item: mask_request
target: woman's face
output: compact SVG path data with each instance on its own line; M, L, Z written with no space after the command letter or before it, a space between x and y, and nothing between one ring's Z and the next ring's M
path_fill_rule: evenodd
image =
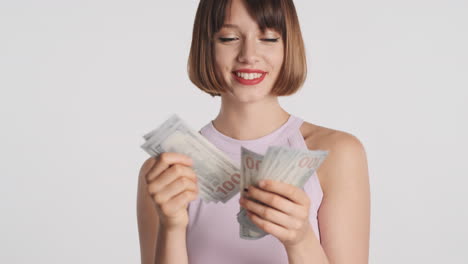
M224 96L233 97L242 102L250 102L259 100L269 95L278 75L282 65L284 54L283 41L280 33L268 28L263 35L256 22L249 14L242 0L232 0L231 6L227 8L224 25L220 31L215 34L215 63L217 74L224 79L227 85L227 93L221 94Z

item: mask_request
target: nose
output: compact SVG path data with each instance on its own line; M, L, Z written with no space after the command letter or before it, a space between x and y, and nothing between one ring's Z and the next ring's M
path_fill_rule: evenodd
M238 59L239 62L247 64L252 64L257 63L258 59L255 40L253 40L245 39L242 44L239 52Z

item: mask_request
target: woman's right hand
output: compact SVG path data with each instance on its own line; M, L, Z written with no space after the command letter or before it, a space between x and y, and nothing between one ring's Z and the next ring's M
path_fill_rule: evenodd
M165 152L156 157L156 161L154 165L145 176L147 183L149 192L152 198L155 203L157 212L159 216L161 227L169 229L185 229L189 222L188 212L187 210L189 202L196 199L198 195L198 191L197 178L195 173L191 167L194 161L188 156L183 154L171 152Z

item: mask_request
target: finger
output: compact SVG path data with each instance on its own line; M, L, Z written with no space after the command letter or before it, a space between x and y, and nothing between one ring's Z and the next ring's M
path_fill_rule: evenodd
M191 191L197 193L198 193L198 188L196 183L186 177L180 177L175 180L166 186L160 191L155 193L154 198L155 202L158 204L162 204L166 202L175 196L185 191Z
M287 198L295 203L302 205L308 205L309 201L309 199L306 193L300 188L293 185L278 181L268 179L270 180L266 180L262 181L265 183L262 187L260 184L259 188L260 188L273 193L276 193Z
M189 202L194 200L197 199L198 195L194 192L190 191L185 191L175 196L166 203L165 202L162 206L161 204L161 210L167 215L172 215L174 214L181 209L187 207Z
M264 204L293 217L302 218L306 217L305 212L303 212L303 205L297 204L281 195L260 189L253 186L249 186L248 193L248 197L258 201Z
M180 177L185 177L193 181L193 182L197 182L197 178L195 173L193 169L184 165L179 164L175 164L170 167L161 173L153 182L149 183L148 189L150 194L154 194L159 192L165 188L166 186Z
M193 164L193 160L188 156L180 153L170 152L165 152L156 157L155 156L156 162L153 167L150 171L146 176L147 182L151 182L152 181L161 174L161 173L172 165L178 163L188 166L192 166Z
M259 216L263 219L271 222L281 226L287 229L299 229L302 223L297 219L275 209L244 198L241 198L241 205L249 211L254 213Z
M290 231L287 229L281 226L266 220L262 218L254 213L250 212L247 211L247 214L251 221L264 231L276 237L281 241L285 241L288 239Z

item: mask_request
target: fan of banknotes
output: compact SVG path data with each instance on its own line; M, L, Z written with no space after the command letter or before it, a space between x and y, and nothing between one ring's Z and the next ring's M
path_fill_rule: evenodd
M240 170L228 157L204 137L199 133L189 128L186 123L175 114L174 114L158 128L143 136L146 141L141 147L148 153L153 156L157 156L164 152L175 152L184 154L192 158L193 162L193 169L197 176L200 198L206 202L221 202L225 203L239 192L240 180Z
M309 178L325 159L329 151L296 149L280 146L270 146L264 156L242 147L241 148L241 170L226 155L200 134L189 128L187 124L174 113L170 118L157 128L143 136L146 141L141 147L150 155L157 156L164 152L175 152L185 154L193 159L193 169L197 176L200 198L205 202L225 203L246 187L250 185L257 185L261 179L271 179L283 182L302 188ZM268 234L255 225L248 217L244 208L240 207L237 219L240 225L240 237L244 239L258 239Z
M302 188L310 177L328 155L328 151L319 150L309 151L310 150L295 149L279 146L270 146L267 150L264 156L242 147L241 148L241 190L250 185L257 186L259 181L263 179L271 179L283 182ZM240 211L237 215L237 219L240 225L240 237L246 239L258 239L268 234L251 222L246 213L245 209L241 207Z

